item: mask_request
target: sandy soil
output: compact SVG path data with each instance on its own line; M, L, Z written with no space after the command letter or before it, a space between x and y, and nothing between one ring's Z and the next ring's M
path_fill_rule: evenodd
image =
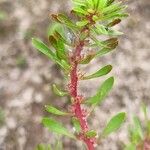
M54 82L64 85L62 81L63 76L55 64L50 61L44 56L37 52L31 45L31 37L40 37L43 41L47 42L47 33L48 27L51 22L48 17L49 13L66 10L71 5L65 0L61 1L57 0L6 0L0 0L0 12L6 13L4 18L0 20L0 105L5 115L4 123L0 127L0 150L33 150L38 143L53 143L55 135L48 132L40 123L41 117L48 114L44 111L44 104L53 104L67 109L67 101L64 99L61 100L54 96L50 89L50 85ZM138 114L142 120L143 116L140 112L140 106L141 102L145 102L150 107L150 76L150 4L149 0L134 0L128 1L130 17L126 20L122 22L118 28L125 33L120 39L120 45L115 52L100 59L95 60L94 62L84 69L88 72L92 72L104 64L113 64L114 68L112 74L117 77L114 89L104 103L96 109L89 121L92 127L100 132L106 123L107 119L117 112L122 111L126 111L128 116L127 122L124 125L117 133L111 135L108 139L104 140L102 146L97 148L97 150L122 150L122 143L127 143L127 131L128 121L130 121L133 114ZM100 84L104 78L97 80L93 80L86 82L81 82L81 91L87 96L92 95L99 86L98 80ZM73 141L63 138L64 148L66 150L74 150L81 149L81 143L77 143ZM65 124L70 120L62 118L62 120Z

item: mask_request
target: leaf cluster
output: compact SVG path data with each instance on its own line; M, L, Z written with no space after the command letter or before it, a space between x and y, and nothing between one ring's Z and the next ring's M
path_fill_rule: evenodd
M114 26L120 23L123 18L128 16L125 12L126 5L125 7L121 2L115 2L115 0L72 0L73 6L72 13L76 19L72 19L64 14L52 14L51 16L55 23L52 26L49 31L49 40L50 46L48 46L40 40L36 38L32 38L32 43L34 47L44 54L50 59L57 64L58 64L64 73L65 77L69 80L69 74L71 70L71 65L70 58L71 60L74 53L75 48L80 41L84 41L84 46L88 49L84 55L76 60L77 63L81 65L89 64L94 58L100 57L110 52L116 48L118 44L117 36L122 34L121 32L113 29ZM75 117L70 115L70 112L65 112L54 107L50 105L46 105L46 111L57 116L72 116L72 123L75 129L75 134L72 133L60 123L55 120L55 119L47 117L43 118L42 123L51 131L67 136L71 138L76 139L75 135L80 133L81 131L80 121ZM111 76L104 81L100 86L95 94L84 101L83 104L87 104L89 108L94 108L103 102L103 101L109 93L112 88L114 84L114 78L115 77ZM90 130L83 134L88 138L92 138L98 136L101 138L105 138L111 133L117 130L125 120L126 116L124 112L121 112L114 116L110 120L102 131L101 135L97 135L96 131ZM111 72L113 66L109 64L102 67L95 72L87 75L83 75L79 80L90 80L107 75ZM61 89L58 85L54 84L52 86L52 91L57 95L61 97L69 95L69 92ZM105 39L100 39L99 36L105 36Z

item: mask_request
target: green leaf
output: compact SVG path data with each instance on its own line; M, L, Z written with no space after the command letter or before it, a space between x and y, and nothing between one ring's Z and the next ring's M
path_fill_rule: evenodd
M141 106L142 110L142 111L144 115L146 122L148 119L148 114L147 116L148 112L147 114L147 108L145 104L143 102L142 104L142 108Z
M92 54L89 54L78 63L83 64L87 64L91 62L95 56L97 54L93 53L90 53Z
M99 35L100 34L106 35L113 36L115 36L122 35L123 33L112 29L99 24L98 26L98 24L94 26L96 27L92 29L95 30L93 31Z
M87 103L96 105L102 102L104 99L108 94L112 88L114 83L114 77L111 77L106 80L104 82L100 87L97 92L95 96L89 98L86 102Z
M64 60L61 60L61 64L66 71L68 74L71 68L69 64Z
M61 23L68 27L69 28L75 30L77 29L77 26L71 21L72 20L65 15L63 14L54 15L53 13L52 18L59 23Z
M63 97L61 96L65 96L69 94L68 93L61 90L60 89L56 84L53 84L52 87L53 92L57 95Z
M114 132L121 127L121 126L125 120L126 116L127 115L123 112L119 113L113 117L112 118L107 124L102 133L102 137L106 137L113 132Z
M32 38L32 42L33 46L48 57L52 60L59 64L63 69L68 70L68 68L70 67L68 64L68 67L64 66L64 64L56 57L55 53L50 50L43 42L38 39Z
M136 116L133 117L134 125L136 131L139 135L142 140L144 135L143 134L141 123L138 117Z
M80 7L76 7L72 9L74 10L73 11L77 13L78 15L78 13L84 15L88 14L86 13L88 12Z
M120 10L124 7L122 6L121 5L122 2L118 2L116 3L104 8L102 11L102 13L107 14L111 13L115 11Z
M56 33L52 36L53 35L49 36L49 40L51 44L56 50L56 55L59 60L63 59L64 60L67 62L68 60L67 55L65 49L65 44L63 43L65 43L63 39L62 40L61 35L58 34L60 33L54 32Z
M109 39L105 41L101 42L104 46L105 44L105 47L98 51L97 50L96 56L102 56L110 52L116 48L118 44L118 42L117 38L113 38Z
M32 38L32 43L34 47L47 56L51 59L55 61L56 59L55 53L52 52L43 42L38 39Z
M108 48L113 49L117 47L118 43L118 39L116 38L110 38L110 39L103 41L100 43L104 45L104 48Z
M56 31L58 33L63 37L65 36L65 33L64 28L62 24L58 23L54 22L56 23L51 24L48 29L48 36L54 35Z
M114 50L115 49L106 48L104 48L99 51L97 51L96 55L97 57L102 56Z
M88 131L85 133L85 134L87 138L92 138L96 136L97 135L96 131L92 130Z
M88 20L82 20L84 21L80 21L76 22L76 24L78 27L82 27L88 24Z
M45 106L47 112L57 115L64 116L69 115L69 113L63 112L52 106L48 105Z
M84 77L83 76L82 80L86 80L95 78L100 77L106 75L112 70L112 66L110 65L108 65L104 67L92 74Z
M66 61L69 61L67 59L67 55L65 50L65 46L63 42L60 40L58 40L57 43L57 47L56 51L57 57L61 60L62 59Z
M52 149L50 145L40 144L39 144L35 150L52 150Z
M107 6L111 5L115 0L107 0Z
M86 0L88 4L89 9L90 8L94 8L95 7L94 0Z
M126 146L124 150L136 150L136 145L135 145L132 143L130 143L130 144Z
M56 40L60 41L59 40L65 44L69 45L69 43L66 39L66 38L65 34L61 34L61 32L55 31L54 34L54 38L55 36Z
M79 133L81 130L80 122L78 118L74 117L72 119L73 126L74 126L77 133Z
M133 126L129 126L129 128L130 140L133 144L137 144L141 141L141 137L140 137L139 133L135 127L136 126L131 127Z
M61 125L61 124L54 120L50 118L45 118L47 117L43 118L42 122L44 126L48 128L49 130L58 134L65 135L71 138L76 139L74 135L72 133L68 132L68 129L67 129Z
M114 20L107 25L107 27L112 27L120 23L121 21L121 19L116 19Z
M86 6L86 3L84 1L78 0L72 0L74 4L74 5L79 6Z
M105 9L105 7L107 4L107 0L97 0L98 2L98 9L102 10L104 7Z

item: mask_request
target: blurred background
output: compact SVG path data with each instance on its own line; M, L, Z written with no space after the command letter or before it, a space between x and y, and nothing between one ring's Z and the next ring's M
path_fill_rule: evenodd
M67 109L67 100L54 96L51 90L50 85L55 82L64 85L63 76L56 65L34 49L31 44L31 37L38 37L46 43L48 43L47 35L49 26L52 22L49 18L50 13L69 11L71 8L70 0L0 0L0 150L34 150L37 144L42 143L54 143L56 136L43 127L40 123L41 117L47 115L44 109L44 104L53 104L59 107ZM91 72L106 64L112 64L114 68L112 73L116 78L115 85L111 93L100 107L97 107L91 118L89 121L90 126L100 132L105 125L108 119L117 112L126 111L128 116L127 121L121 129L102 142L101 147L97 147L98 150L122 150L122 146L128 142L127 126L133 114L137 114L142 118L143 117L140 112L140 106L142 102L145 102L148 107L150 106L150 27L150 0L128 0L128 12L130 13L130 17L121 23L118 27L124 34L120 39L119 47L112 53L94 61L89 65L83 68L87 72ZM104 78L97 80L94 79L87 82L81 82L80 89L84 95L93 95ZM81 149L81 143L78 143L67 138L62 138L63 144L65 150L76 150ZM68 118L57 118L60 120L69 128L71 128L67 122Z

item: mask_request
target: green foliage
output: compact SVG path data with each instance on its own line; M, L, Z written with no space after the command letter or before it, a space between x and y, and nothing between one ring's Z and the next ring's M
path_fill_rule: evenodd
M58 64L64 69L68 71L69 68L70 70L70 68L69 64L65 63L65 62L58 59L55 53L48 48L43 42L38 39L33 38L32 41L33 46L48 57L52 60Z
M78 118L74 117L72 118L72 122L76 132L79 133L81 131L80 120L79 122Z
M58 122L51 118L43 118L42 122L50 131L76 139L77 138L84 141L85 143L93 141L96 137L97 133L93 130L86 130L87 120L86 120L91 111L82 108L82 105L87 105L94 108L103 101L106 96L108 95L114 84L114 77L110 77L104 81L97 91L95 95L90 97L91 98L86 99L81 95L78 94L78 80L87 80L104 76L110 73L112 69L112 65L107 65L101 68L94 73L90 74L84 75L78 71L79 64L84 65L90 63L94 59L101 57L106 54L113 51L117 47L118 43L117 36L121 35L121 32L113 29L113 27L121 22L124 17L128 17L125 11L126 6L123 5L122 2L115 2L115 0L72 0L73 4L73 8L71 11L71 17L69 17L65 14L52 14L51 16L54 22L48 30L49 41L50 45L48 46L44 44L41 40L34 38L32 39L32 43L34 47L44 54L51 60L60 66L63 71L65 78L69 83L67 86L67 91L60 89L57 85L53 84L52 89L55 94L59 96L69 96L71 101L71 106L67 112L63 112L61 108L56 108L50 105L46 105L46 110L50 113L56 115L72 117L71 118L72 123L76 133L72 134L64 127ZM117 130L125 120L125 113L119 113L110 120L105 128L102 133L101 137L106 137L111 133ZM137 125L138 133L142 136L140 128L140 124ZM136 117L135 122L139 123ZM100 37L102 34L102 40ZM83 49L85 51L82 53Z
M104 137L108 136L110 134L120 128L120 127L125 120L126 116L127 115L123 112L122 112L120 113L119 113L113 117L112 118L107 124L105 128L104 128L101 136Z
M62 135L65 135L71 138L75 139L75 136L71 133L67 130L69 129L67 129L61 125L61 124L54 120L50 118L45 118L47 117L43 118L42 122L44 126L48 128L49 130Z
M92 74L84 77L82 79L84 80L91 79L99 77L106 75L112 70L112 66L110 65L108 65L104 67Z
M64 91L63 91L55 84L53 84L52 87L53 92L57 95L63 97L61 96L65 96L69 94L68 93Z
M88 138L91 138L96 136L97 135L96 131L92 130L89 131L85 133Z
M104 82L100 87L97 92L94 96L89 98L86 102L86 103L91 104L92 104L96 105L101 103L108 94L112 88L112 87L114 83L114 79L115 78L111 77L106 80Z
M47 112L57 115L64 116L68 115L70 114L62 111L61 111L54 107L49 105L46 105L45 107Z

